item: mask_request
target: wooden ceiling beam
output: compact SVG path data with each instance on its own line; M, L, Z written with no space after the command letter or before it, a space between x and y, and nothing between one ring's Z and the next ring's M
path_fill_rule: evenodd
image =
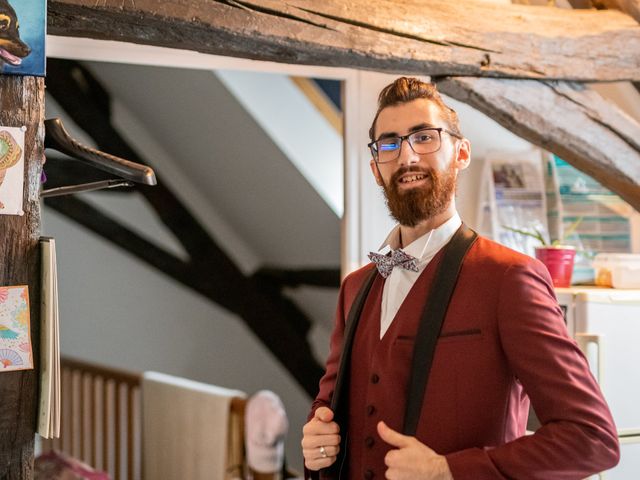
M640 124L616 106L585 85L565 82L545 82L529 80L513 80L459 77L442 79L437 82L440 91L452 97L469 104L521 137L557 155L580 170L586 173L628 202L634 209L640 210Z
M380 0L373 3L367 0L289 0L285 2L273 0L186 0L167 2L155 0L137 0L133 2L118 0L50 0L48 6L48 31L52 34L124 41L191 50L214 54L290 63L360 68L397 73L444 76L481 76L557 79L584 81L640 81L640 26L624 13L611 10L576 10L524 5L492 5L485 2L436 0Z

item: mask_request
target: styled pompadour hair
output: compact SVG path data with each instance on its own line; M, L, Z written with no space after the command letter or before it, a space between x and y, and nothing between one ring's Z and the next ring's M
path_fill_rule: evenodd
M374 141L375 127L380 112L387 107L394 106L409 102L418 99L425 98L435 103L440 110L447 128L456 134L462 136L457 113L445 104L433 83L428 83L412 77L401 77L385 87L380 93L378 99L378 108L370 129L369 134L371 141Z

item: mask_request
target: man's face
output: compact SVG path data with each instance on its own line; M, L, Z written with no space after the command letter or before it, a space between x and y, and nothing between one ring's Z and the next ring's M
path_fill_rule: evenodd
M440 150L427 154L416 154L406 140L402 142L398 158L394 161L376 164L372 159L371 167L377 182L382 187L391 214L400 224L411 227L415 226L422 221L433 217L443 212L450 206L455 190L457 171L466 167L469 162L469 142L465 139L461 141L442 131ZM376 139L385 136L403 136L421 128L438 127L447 128L437 105L426 99L418 99L407 103L386 108L380 112L375 127Z

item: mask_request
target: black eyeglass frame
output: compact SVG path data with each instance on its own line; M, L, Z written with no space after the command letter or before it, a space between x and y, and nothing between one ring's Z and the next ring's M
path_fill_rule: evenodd
M442 131L458 139L462 139L465 137L443 127L427 127L409 133L409 134L402 136L392 136L378 139L371 142L367 145L372 153L373 159L376 163L388 163L396 160L400 155L403 141L407 141L412 150L418 155L426 155L437 152L441 148L442 142ZM439 143L438 149L427 153L420 153L416 152L408 138L415 134L424 131L438 131ZM394 138L401 139L397 149L398 155L391 160L381 161L379 159L379 153L376 147L377 143L382 140Z

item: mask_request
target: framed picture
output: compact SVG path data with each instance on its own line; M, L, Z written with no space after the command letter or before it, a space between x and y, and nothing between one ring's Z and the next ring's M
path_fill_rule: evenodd
M24 158L24 136L26 127L8 127L0 126L0 215L23 215Z
M0 0L0 74L44 76L45 72L46 4L46 0Z
M9 371L29 369L33 368L32 346L30 335L30 318L28 286L16 286L0 287L0 373Z

